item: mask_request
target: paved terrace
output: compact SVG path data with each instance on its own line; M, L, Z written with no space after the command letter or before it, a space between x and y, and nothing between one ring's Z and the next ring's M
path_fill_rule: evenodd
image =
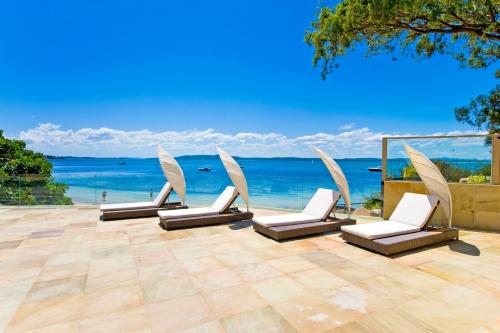
M98 209L81 207L49 209L0 209L0 331L65 332L318 332L498 332L500 328L500 234L462 231L460 241L391 258L387 258L344 243L338 233L279 243L255 233L248 223L190 229L168 232L161 229L156 218L98 223ZM270 212L259 210L256 214L266 214Z

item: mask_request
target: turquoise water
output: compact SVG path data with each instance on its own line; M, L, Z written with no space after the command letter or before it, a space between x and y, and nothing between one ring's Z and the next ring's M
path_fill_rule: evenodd
M151 194L155 196L164 184L165 180L157 159L117 158L65 158L51 160L54 166L53 173L56 180L64 182L70 186L68 194L76 203L102 203L102 191L107 192L106 203L141 201L150 200ZM242 166L248 182L251 205L256 206L302 209L318 187L336 188L326 168L319 159L241 158L239 162ZM178 157L179 163L184 171L187 185L187 203L193 205L210 204L224 187L231 184L221 163L217 156ZM353 203L361 203L364 197L372 193L380 191L381 174L367 171L369 167L379 166L381 162L377 159L354 159L350 160L338 160L339 164L343 169L349 182ZM199 172L198 167L212 167L212 172ZM119 164L125 162L124 166Z
M85 203L98 204L103 202L102 193L106 192L106 202L111 203L122 202L145 201L151 200L161 189L165 181L158 159L122 158L65 158L51 160L54 166L53 173L56 179L70 185L68 195L77 203ZM323 163L318 159L282 158L237 158L242 166L248 182L251 205L255 206L294 209L302 209L318 187L337 189ZM184 172L187 185L187 205L202 205L211 203L226 186L231 184L218 156L185 156L177 159ZM366 196L381 190L381 172L368 172L368 167L376 167L381 165L380 159L344 159L337 161L347 177L354 207L358 206ZM448 161L462 168L475 170L489 161L452 159ZM409 162L405 159L388 159L388 174L398 175L401 169ZM198 167L210 167L212 172L199 172Z

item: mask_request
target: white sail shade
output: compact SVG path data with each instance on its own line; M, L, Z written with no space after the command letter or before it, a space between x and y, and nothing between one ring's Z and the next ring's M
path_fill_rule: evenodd
M452 213L452 204L451 193L448 184L435 164L422 153L418 151L406 144L404 144L405 149L420 178L429 192L437 197L440 201L440 205L444 214L445 218L447 218L449 226L451 227Z
M246 179L244 174L241 168L238 164L233 157L217 146L217 150L223 164L227 172L229 177L233 183L237 190L239 194L243 199L248 209L249 205L249 201L248 190Z
M161 167L165 176L183 203L185 203L186 189L186 184L183 172L181 168L173 156L166 152L162 147L158 146L158 154L160 162Z
M351 206L350 193L348 183L346 178L342 170L338 164L326 153L317 147L313 146L314 149L321 159L329 171L339 190L343 198L347 208L350 213Z

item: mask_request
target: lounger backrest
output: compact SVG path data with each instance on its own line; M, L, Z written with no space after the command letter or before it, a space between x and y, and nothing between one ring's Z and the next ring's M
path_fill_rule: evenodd
M319 188L304 209L303 213L325 220L329 215L333 209L340 197L339 193L330 189L325 189Z
M439 202L437 196L412 193L405 193L392 214L389 220L417 227L421 229L426 225L432 214Z
M230 206L234 201L238 195L238 192L235 187L231 186L227 186L223 192L222 192L214 203L211 207L213 209L221 213L225 212Z
M172 188L169 182L166 182L162 189L156 197L153 203L156 207L161 207L165 202L167 198L172 190Z

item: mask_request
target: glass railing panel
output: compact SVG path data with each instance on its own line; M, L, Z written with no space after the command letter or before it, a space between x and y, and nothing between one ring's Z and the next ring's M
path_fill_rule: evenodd
M71 198L65 194L68 187L66 184L58 182L52 177L48 176L25 174L20 175L0 177L0 204L10 206L14 205L17 206L52 205L68 205L72 204Z
M66 158L53 161L55 179L68 185L67 195L77 204L91 204L151 201L157 196L166 182L157 159L94 159ZM337 189L328 171L319 158L304 159L292 158L286 159L236 158L242 167L247 179L251 207L266 207L299 210L303 209L319 187ZM211 205L217 197L231 182L219 158L215 156L197 157L182 157L177 160L184 172L187 187L186 204L193 206ZM350 186L352 207L356 208L361 206L365 198L380 191L381 173L367 170L381 164L379 159L346 159L337 161L344 171ZM169 201L180 201L174 192L170 197ZM235 203L240 207L244 208L243 200L239 199ZM343 206L343 198L338 205Z
M122 159L112 158L70 158L51 160L54 165L54 178L71 186L67 192L77 203L88 204L139 202L152 201L160 191L164 183L164 178L159 167L157 159L142 159L126 158Z
M0 205L9 206L15 205L19 205L21 197L19 179L18 177L4 176L0 178Z
M422 152L434 162L448 182L463 183L490 183L491 177L491 147L486 140L486 137L479 137L426 138L404 139L390 138L387 142L387 180L419 180L418 175L406 155L403 145L405 143Z

